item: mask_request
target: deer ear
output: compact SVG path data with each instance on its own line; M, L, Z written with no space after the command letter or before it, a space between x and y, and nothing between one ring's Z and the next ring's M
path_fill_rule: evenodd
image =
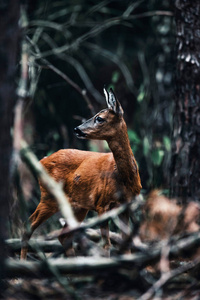
M113 91L112 88L111 88L109 92L107 91L105 87L104 88L104 92L108 108L112 110L117 114L119 115L123 115L123 110Z
M112 108L109 102L109 94L104 85L104 89L103 89L106 101L108 108L112 109Z
M110 88L109 95L109 102L111 105L111 109L118 115L122 116L123 114L124 113L120 103L116 97L112 89L113 88Z

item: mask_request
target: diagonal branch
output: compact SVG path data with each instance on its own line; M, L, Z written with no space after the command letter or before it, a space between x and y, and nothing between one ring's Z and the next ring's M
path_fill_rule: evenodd
M46 66L53 71L62 78L75 89L78 93L82 95L86 102L88 107L92 114L93 115L95 115L95 111L93 106L90 101L90 100L87 95L87 93L85 89L81 89L79 85L77 84L72 80L69 77L47 60L45 59L41 59L42 62L45 63Z
M138 19L160 15L169 16L173 16L173 13L170 11L151 11L149 12L142 13L140 14L127 16L123 16L112 18L98 25L94 24L93 25L94 27L88 32L79 37L73 42L70 44L66 44L60 47L50 50L48 50L40 54L38 53L36 54L36 58L38 59L46 57L53 54L58 55L62 53L70 50L77 49L80 45L81 44L90 38L92 38L109 28L113 26L118 26L116 25L122 24L123 26L123 22L128 21L132 21L136 19Z
M87 95L87 93L85 89L81 89L79 85L77 84L72 80L65 74L60 70L57 68L47 60L43 58L41 60L46 66L57 74L61 77L69 84L79 93L82 95L86 102L93 116L95 113L95 111L93 105L92 105L90 100ZM35 49L37 53L40 53L40 51L39 49L33 41L28 37L27 38L28 40Z
M200 258L198 258L184 265L179 267L174 270L166 272L167 273L162 273L162 275L158 281L144 294L137 300L147 300L152 299L153 295L159 290L169 281L175 277L195 267L200 264Z
M70 204L62 188L62 185L54 180L46 171L42 165L38 160L34 154L32 152L27 146L27 145L24 141L21 143L22 147L20 153L22 158L27 164L37 175L40 179L49 192L54 196L58 203L61 212L64 218L66 218L68 224L70 228L75 228L79 227L79 224L75 218Z

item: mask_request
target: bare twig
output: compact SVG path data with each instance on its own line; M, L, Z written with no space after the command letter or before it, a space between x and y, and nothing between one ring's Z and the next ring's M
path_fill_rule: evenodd
M126 81L128 87L133 94L137 95L137 90L135 87L130 71L121 59L121 58L116 55L117 54L112 53L109 51L98 46L98 45L87 42L88 43L84 43L84 47L85 46L98 54L108 59L118 66L118 67L121 71Z
M81 63L71 55L67 55L64 53L62 53L57 56L62 60L63 60L69 64L70 64L75 68L88 90L99 103L103 103L102 102L104 99L95 88L92 82L86 72ZM58 47L58 46L52 38L48 34L44 33L43 34L42 36L46 43L53 49Z
M68 278L62 277L56 265L50 264L48 260L43 260L43 264L44 269L53 275L53 277L55 277L58 282L75 300L80 300L80 298L77 294L74 288L71 286L70 285L67 279Z
M163 274L169 271L170 269L169 256L170 250L170 246L168 242L166 244L164 241L164 243L161 250L160 268L161 275L162 274Z
M79 85L72 80L65 74L60 70L57 68L47 60L42 58L41 60L45 65L45 66L53 71L61 77L69 84L80 94L82 95L87 104L89 109L90 109L92 115L96 114L95 113L95 111L93 105L92 105L90 100L88 96L87 97L87 92L85 89L81 89ZM39 49L33 41L27 37L27 39L31 44L33 46L37 53L40 53L40 51Z
M200 258L196 259L174 270L163 273L159 280L149 289L146 293L141 296L138 300L148 300L152 298L155 293L165 285L168 281L177 276L197 266L200 262Z
M90 101L87 95L87 91L85 89L81 89L78 84L77 84L73 81L65 74L53 65L47 60L45 59L41 59L41 60L48 68L52 70L61 77L69 84L80 94L82 95L86 102L88 107L90 110L92 115L95 115L95 111L93 106Z
M80 231L85 231L86 229L94 227L98 225L98 226L104 223L110 219L117 218L115 217L123 213L128 209L130 209L131 212L136 211L143 203L143 201L139 198L137 199L135 199L134 202L125 204L122 205L118 208L113 209L105 213L100 216L94 217L77 227L75 227L71 229L66 227L66 229L61 233L64 235L67 233L74 233Z
M94 37L98 34L113 26L115 26L121 24L126 21L131 21L137 19L148 17L157 16L155 15L173 16L173 13L170 11L149 11L151 12L146 12L139 14L135 15L123 16L112 18L100 24L93 23L93 28L88 32L82 35L69 45L69 44L64 45L51 50L48 50L40 54L36 54L36 58L40 59L48 56L53 54L57 55L69 50L76 49L80 46L80 44L84 42L90 38Z
M56 238L59 236L62 229L58 230L52 234L48 234L47 237L34 239L33 238L28 242L29 250L27 251L37 251L36 246L44 252L48 253L49 252L60 251L64 251L64 248ZM21 248L21 239L17 238L13 238L15 239L9 239L5 241L7 248L13 252L20 252ZM101 235L100 230L97 229L97 230L89 228L85 231L86 237L95 242L99 242L101 238ZM113 244L117 244L122 243L122 239L119 234L110 231L109 234L111 241Z
M69 227L71 228L75 228L79 227L79 223L77 222L75 218L70 204L64 192L60 183L58 183L50 176L48 174L42 165L37 159L30 149L28 149L27 145L24 141L22 144L21 155L23 159L31 168L35 172L49 192L54 196L58 203L61 212L64 217L67 221Z
M109 272L116 269L130 269L133 271L132 269L139 270L151 262L159 259L161 254L161 247L151 247L151 249L137 253L129 255L125 255L112 258L108 258L98 257L98 261L95 257L83 257L63 259L57 259L59 260L51 259L48 260L49 264L52 264L57 267L59 272L63 274L71 273L72 274L82 274L84 269L84 275L95 272L104 271ZM37 277L44 273L43 267L43 263L37 262L17 261L9 259L6 262L6 273L8 277L22 276L33 277ZM161 288L165 284L172 278L194 267L200 263L200 259L199 258L188 264L173 271L164 273L161 278L151 289L151 295L157 290ZM200 244L200 234L199 232L181 240L170 249L170 254L177 255L179 254L181 250L190 249ZM45 276L50 276L52 275L45 272ZM150 298L141 298L142 300Z
M18 87L17 93L18 95L18 99L15 108L14 126L13 143L13 147L15 152L15 156L14 158L15 160L21 147L21 141L23 138L23 115L24 101L27 97L28 93L28 45L25 39L22 39L21 50L21 74ZM21 26L23 30L27 27L28 23L27 19L26 12L23 6L21 8Z

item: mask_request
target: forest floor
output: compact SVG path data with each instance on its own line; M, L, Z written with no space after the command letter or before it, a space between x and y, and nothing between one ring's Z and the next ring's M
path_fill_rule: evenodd
M73 275L65 276L56 279L54 278L50 279L46 278L32 279L18 278L7 280L5 282L5 288L0 299L15 300L24 300L41 299L48 300L52 299L65 300L114 300L130 300L139 299L143 300L148 299L185 299L200 300L200 282L192 277L193 274L186 272L172 279L165 285L165 284L159 289L154 291L153 296L151 294L147 295L144 293L153 285L149 283L154 280L154 284L159 281L158 274L151 274L148 272L144 275L145 269L141 273L140 278L131 278L131 272L130 274L130 278L127 277L127 273L119 272L113 272L97 274L86 276L77 276ZM147 283L147 274L148 273L149 281ZM195 271L195 277L197 274Z

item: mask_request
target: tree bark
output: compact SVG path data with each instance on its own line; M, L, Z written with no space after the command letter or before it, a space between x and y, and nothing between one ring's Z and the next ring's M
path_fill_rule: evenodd
M4 241L7 236L8 228L9 201L10 195L10 162L12 147L11 131L13 108L15 96L15 89L14 78L16 66L16 57L18 45L19 30L18 26L20 9L19 0L1 0L0 3L0 126L1 130L0 137L0 209L0 280L3 276L4 272L4 262L6 254L4 247Z
M185 202L190 197L194 200L200 200L200 0L177 0L175 3L176 38L176 53L177 57L176 74L176 94L174 116L173 141L171 177L171 191L173 195L181 197Z

